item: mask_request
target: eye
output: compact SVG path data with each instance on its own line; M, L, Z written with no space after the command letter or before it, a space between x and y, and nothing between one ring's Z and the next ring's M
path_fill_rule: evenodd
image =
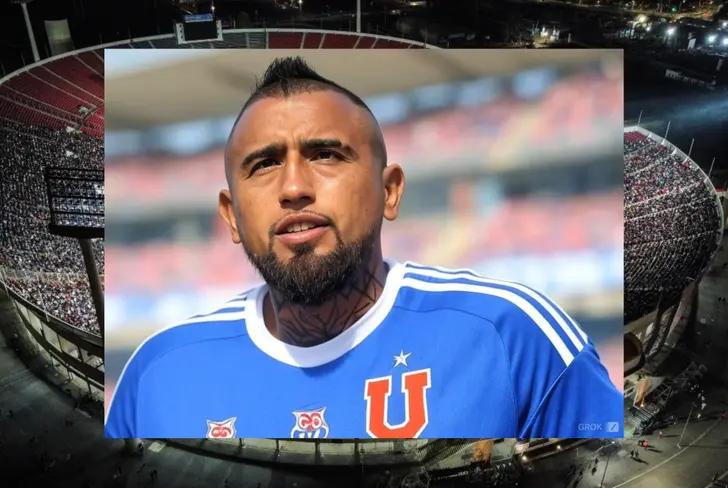
M316 160L321 159L325 160L340 159L340 157L336 152L329 150L319 150L315 155L313 159Z
M258 171L258 170L267 168L272 166L279 163L277 162L279 161L269 158L260 161L254 164L252 168L250 173L251 175Z

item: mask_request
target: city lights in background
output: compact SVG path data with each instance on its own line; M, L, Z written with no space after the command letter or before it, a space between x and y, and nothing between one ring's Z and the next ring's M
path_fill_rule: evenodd
M713 44L717 39L717 35L715 34L711 34L709 35L708 35L706 40L707 42L707 44Z
M674 26L672 26L667 28L666 33L667 36L672 36L674 35L676 31L676 27Z
M728 37L724 37L722 40L722 46L728 46Z

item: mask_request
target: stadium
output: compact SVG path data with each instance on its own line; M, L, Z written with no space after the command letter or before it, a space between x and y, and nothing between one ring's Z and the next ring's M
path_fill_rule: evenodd
M691 158L665 138L639 126L625 127L625 398L634 400L624 418L638 434L652 432L659 426L663 412L674 398L700 380L708 368L698 360L685 364L670 354L678 344L684 331L696 319L700 281L714 262L721 246L725 221L723 197L719 197L709 178Z
M32 367L44 370L43 378L56 384L68 396L50 400L44 395L50 419L60 411L64 412L55 423L77 430L86 414L99 420L104 371L102 330L97 323L79 250L71 248L72 239L48 235L48 213L42 173L44 166L57 166L60 159L73 169L101 169L101 137L105 116L98 48L54 58L25 68L3 80L3 105L8 137L18 138L16 145L33 151L14 153L3 162L13 168L25 168L27 159L40 162L28 187L21 186L33 173L25 170L8 183L24 206L7 215L21 216L30 205L47 209L37 215L36 235L14 236L3 244L3 284L9 299L5 304L18 312L8 335L10 343ZM341 476L341 466L353 465L364 472L360 481L367 486L385 479L387 484L445 482L492 479L516 479L522 467L514 461L514 454L537 457L569 447L569 441L466 441L462 440L400 441L303 442L247 439L243 441L210 443L202 447L206 457L236 457L242 462L268 464L262 480L274 478L279 469L270 470L272 460L294 471L310 464L331 467L332 477ZM116 246L106 250L96 242L111 268L127 254L139 256L138 268L112 269L111 282L101 253L96 257L99 274L118 289L164 289L165 280L184 280L188 277L169 275L170 260L201 251L200 246ZM616 243L613 236L619 236L617 214L600 213L599 208L618 208L615 192L595 188L592 195L574 195L563 201L519 199L508 203L483 224L495 229L511 218L535 223L537 207L548 203L555 214L567 212L570 207L585 206L611 223L604 239ZM135 187L137 203L142 204L159 188L165 188L172 161L160 164L161 175L145 174L146 161L137 159L117 166L126 171L107 173L112 199ZM418 131L446 122L450 133L477 115L482 120L493 120L519 102L507 101L488 105L488 114L439 112L425 105ZM601 84L609 91L609 78L599 80L600 64L588 64L585 74L576 73L547 99L554 111L566 93ZM432 232L432 222L415 214L397 234L388 237L393 248L412 251L414 243L425 239L412 237ZM616 280L605 277L590 300L608 311L591 319L598 325L620 308L611 297L620 297L621 276ZM442 172L437 166L439 155L432 144L430 161L422 160L422 183L415 186L412 209L422 205ZM460 226L477 223L485 217L473 215L473 199L449 202L445 193L439 211L459 211ZM416 128L392 121L392 149L406 158ZM421 249L416 255L447 252L465 264L488 258L477 253L478 242L465 249ZM163 446L164 452L200 449L199 442L169 441L150 442L147 455ZM473 142L478 134L463 134L460 172L467 174L473 170L467 137ZM128 294L122 307L133 323L147 306ZM120 214L106 214L130 228L115 233L132 236L139 233L132 218L124 218L130 210L122 206ZM31 444L48 445L61 427L50 427L31 436ZM45 450L36 454L50 473L65 457ZM198 157L190 158L189 181L200 181L207 170ZM46 252L28 262L29 243L47 239ZM564 260L558 255L571 245L557 240L541 252L556 251L551 267ZM577 160L557 171L596 172L599 158L583 169ZM3 421L12 424L29 413L18 407L4 411ZM590 251L584 248L583 261L609 259L609 253ZM166 206L150 211L145 227L165 227L155 220ZM517 175L504 164L498 170L510 185L516 185ZM114 317L119 304L107 290L107 316ZM505 252L511 242L491 240L494 253ZM192 200L189 221L199 221L200 203ZM602 139L597 139L606 158L615 146ZM618 171L601 171L601 176L617 183ZM241 277L233 274L228 281L255 279L246 269ZM538 245L538 235L526 236L526 248ZM47 256L67 256L68 263L52 263ZM230 251L209 252L201 254L224 259ZM576 119L568 130L578 130L586 119ZM59 299L59 282L65 283L69 291ZM11 427L5 430L9 439L22 434ZM563 223L578 230L586 217L579 221ZM28 230L11 219L7 228ZM589 237L577 234L568 238L578 243ZM110 448L114 443L99 438L100 432L92 436ZM114 318L107 320L107 335L113 332ZM516 122L512 142L523 131ZM604 108L595 105L593 115L601 114ZM114 355L107 352L107 364L114 363ZM68 304L76 302L77 310L68 312ZM506 152L500 159L506 161L515 157ZM12 465L28 468L27 460ZM186 181L178 181L177 188L184 190ZM424 141L429 137L426 131L417 137ZM300 39L311 38L309 33L300 33ZM574 290L557 291L568 296ZM482 102L476 93L475 106ZM619 120L617 111L610 120Z
M0 242L3 297L1 327L5 345L0 355L2 409L0 413L2 464L10 467L8 480L23 476L18 485L89 486L128 485L158 482L175 486L196 486L203 481L228 486L325 486L357 483L361 486L540 486L588 476L595 459L604 459L590 475L617 487L638 470L616 468L628 446L598 441L541 439L366 441L297 441L266 439L229 441L147 440L141 457L128 456L138 445L104 439L101 432L106 366L118 368L124 357L104 350L102 337L111 333L99 326L80 247L70 238L48 233L50 210L43 169L50 166L78 170L103 170L104 142L103 47L98 47L65 54L26 67L0 80L0 113L3 119L2 233ZM553 260L539 265L542 276L565 264L559 253L577 252L586 268L609 267L621 236L620 219L602 210L622 203L619 194L597 182L615 178L599 157L586 161L578 156L561 168L554 162L534 169L516 147L527 136L547 131L569 101L583 95L598 83L591 74L551 93L543 121L510 121L512 145L498 148L492 159L505 185L519 186L528 172L535 172L531 185L540 186L545 179L589 181L587 193L575 192L562 200L517 198L519 191L512 189L494 216L472 215L479 198L495 198L465 187L465 199L450 201L446 194L433 211L459 215L455 230L478 224L490 230L463 249L433 250L420 245L433 223L415 215L387 243L390 248L421 256L450 256L450 263L478 267L496 275L514 266L524 277L526 267L506 254L495 268L486 267L494 258L479 251L486 239L496 255L522 241L524 252L550 254ZM665 397L655 380L639 389L646 370L680 338L679 318L689 318L688 301L716 261L724 213L707 178L682 151L644 128L625 129L625 174L647 168L652 158L689 165L670 182L682 191L669 190L660 211L683 204L680 195L689 188L700 216L690 228L655 225L660 238L668 242L662 263L670 272L664 285L655 287L656 277L640 271L651 249L636 237L627 247L630 228L639 234L640 222L654 213L644 208L645 192L625 188L625 338L639 351L623 365L639 380L625 382L626 406L639 394L639 411L633 411L635 429L644 429L655 422L640 423L654 398ZM187 149L188 154L117 155L117 167L107 169L107 185L121 196L132 187L154 210L137 228L132 208L107 216L125 225L117 235L140 236L106 248L101 240L92 241L97 272L117 289L107 296L107 316L128 309L125 321L139 324L136 334L144 333L141 311L153 306L155 321L167 317L169 308L183 307L190 297L180 293L151 304L130 293L113 293L128 290L160 291L174 281L197 286L208 284L212 277L182 275L174 263L194 256L227 261L229 253L195 241L194 235L215 236L218 229L206 229L200 222L210 211L193 198L180 225L163 231L193 241L189 246L152 242L143 229L160 227L159 217L180 202L155 203L150 196L168 187L175 163L188 163L182 182L174 181L183 192L208 176L204 159L215 160L208 147ZM268 29L224 33L224 40L180 45L172 35L114 43L119 47L431 47L401 39L339 32ZM586 286L539 283L554 292L579 319L596 329L621 314L621 274L599 277L586 296L572 290ZM435 152L430 161L423 161L419 202L427 201L443 173L436 163L444 156ZM601 124L577 112L559 143L575 132L588 148ZM537 223L547 215L581 215L558 223L560 228L578 229L550 240ZM452 137L463 126L437 113L418 127L421 142L428 139L427 126L448 127ZM393 144L403 155L417 131L394 124ZM478 134L464 135L458 176L474 176L467 148ZM512 221L520 222L523 233L499 243L497 229ZM495 102L477 120L496 120L515 105ZM673 376L695 380L705 370L688 363ZM250 270L238 269L222 279L228 283L255 279ZM104 270L129 255L139 259L136 268ZM718 450L703 459L720 467ZM160 163L161 172L148 173L152 159ZM204 299L213 301L227 291L217 291ZM175 120L159 119L156 124L172 124ZM678 245L690 241L689 250Z

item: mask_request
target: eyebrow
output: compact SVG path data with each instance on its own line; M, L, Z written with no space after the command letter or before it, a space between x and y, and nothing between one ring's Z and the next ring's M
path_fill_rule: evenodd
M282 155L286 152L286 145L282 143L273 143L253 151L245 156L241 164L241 169L244 169L252 163L255 159L264 158L269 158Z
M338 139L315 138L317 139L310 139L302 141L300 145L304 150L309 151L319 149L336 148L341 150L354 159L358 159L358 153L349 145L343 143Z
M316 138L304 140L299 144L302 150L308 152L320 149L335 148L339 149L353 159L358 159L359 155L350 145L344 144L341 140L333 138ZM245 169L248 166L255 160L261 158L266 158L279 157L286 152L287 148L286 144L282 143L271 143L246 155L241 164L241 169Z

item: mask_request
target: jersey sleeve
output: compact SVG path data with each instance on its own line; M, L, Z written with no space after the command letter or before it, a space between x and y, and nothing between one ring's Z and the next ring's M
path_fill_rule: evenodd
M105 436L113 438L127 438L138 437L136 434L136 424L139 374L138 367L138 363L132 358L126 366L120 377L119 381L114 392L109 409L105 426Z
M518 435L523 438L545 438L549 437L564 438L597 437L602 438L623 437L624 433L623 419L624 403L622 395L611 382L606 369L601 363L595 349L590 343L574 359L553 384L542 400L536 411Z
M159 331L146 339L133 353L120 376L110 404L104 430L106 437L119 438L153 437L150 433L158 433L156 409L170 381L180 384L179 362L165 362L172 352L213 340L236 337L241 333L238 320L223 320L219 318L234 315L235 319L242 318L242 308L237 308L232 312L227 312L231 307L221 309L223 313L204 314Z

